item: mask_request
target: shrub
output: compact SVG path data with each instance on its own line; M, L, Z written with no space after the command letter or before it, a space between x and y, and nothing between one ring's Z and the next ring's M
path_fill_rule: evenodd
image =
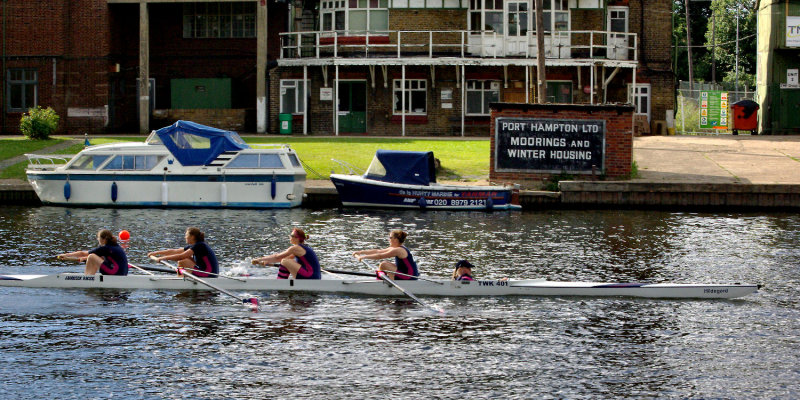
M39 106L30 109L22 117L20 123L20 130L27 138L40 140L43 139L48 139L50 135L57 129L60 116L50 107L43 109Z

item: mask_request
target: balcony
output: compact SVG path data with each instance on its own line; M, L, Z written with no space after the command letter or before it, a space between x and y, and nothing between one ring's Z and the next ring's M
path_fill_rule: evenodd
M309 31L281 33L281 58L279 65L317 65L338 64L342 65L375 64L451 64L455 61L466 64L503 65L512 64L535 65L537 53L537 40L534 32L519 36L511 36L489 31ZM580 65L598 64L628 67L635 67L637 59L637 34L603 31L560 31L544 36L546 65Z

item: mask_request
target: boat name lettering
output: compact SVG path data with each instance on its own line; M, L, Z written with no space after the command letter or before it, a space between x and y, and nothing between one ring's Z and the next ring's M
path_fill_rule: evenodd
M499 280L497 281L477 281L480 286L508 286L508 281Z
M705 294L715 294L728 293L728 289L711 289L707 288L703 290Z
M429 197L455 197L455 194L453 192L431 191L407 190L399 190L399 195L407 195Z
M93 276L68 276L63 279L68 280L82 280L93 281L95 277Z

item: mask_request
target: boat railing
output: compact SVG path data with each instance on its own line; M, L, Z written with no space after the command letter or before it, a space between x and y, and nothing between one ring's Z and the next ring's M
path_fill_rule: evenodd
M345 170L347 170L347 174L354 175L363 175L364 171L360 169L345 161L334 159L330 159L336 163Z
M256 148L266 149L269 148L275 148L282 149L280 148L289 149L291 148L289 144L269 143L256 143L254 144L250 144L251 147L255 149Z
M72 155L44 154L25 154L29 162L28 168L32 169L47 170L52 170L59 166L66 164L72 157Z

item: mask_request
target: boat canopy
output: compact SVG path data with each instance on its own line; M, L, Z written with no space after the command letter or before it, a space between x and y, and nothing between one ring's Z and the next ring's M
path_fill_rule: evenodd
M173 124L155 131L147 140L147 144L163 144L183 166L208 165L222 153L228 151L237 151L250 148L237 133L207 126L188 121L179 120Z
M436 182L434 158L433 152L423 152L388 150L384 150L378 149L369 167L364 176L366 178L387 182L418 185L428 185Z

